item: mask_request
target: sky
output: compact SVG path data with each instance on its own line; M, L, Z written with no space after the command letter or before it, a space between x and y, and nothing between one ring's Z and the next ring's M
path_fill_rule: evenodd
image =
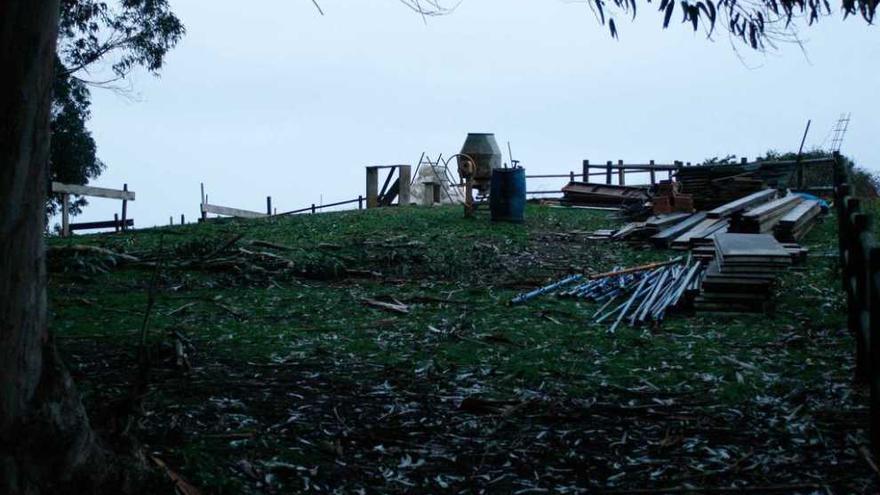
M812 28L798 22L805 46L787 45L763 55L735 48L722 30L711 39L683 24L661 29L662 16L643 2L635 22L624 14L615 15L620 39L613 39L585 4L558 0L464 0L451 15L424 20L395 0L318 0L325 14L321 16L310 0L263 0L259 2L171 0L172 7L185 25L188 33L168 56L159 78L138 71L128 78L128 95L95 88L90 126L107 170L90 185L119 188L126 182L138 197L128 208L137 228L168 224L170 217L198 218L201 182L213 204L263 212L267 195L279 211L355 198L365 190L365 165L416 163L422 153L451 155L459 150L468 132L493 132L504 150L509 141L514 155L531 175L579 171L584 158L596 163L621 159L629 163L692 161L730 154L752 158L769 150L797 150L808 118L813 121L806 148L828 146L831 127L843 111L853 113L842 151L870 170L880 171L880 148L873 137L879 124L880 36L859 18L828 17ZM118 201L94 198L77 221L107 220L121 208ZM530 181L528 189L559 188L563 181Z

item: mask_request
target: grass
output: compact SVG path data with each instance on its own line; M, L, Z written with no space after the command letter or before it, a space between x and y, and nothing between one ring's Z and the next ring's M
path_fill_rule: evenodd
M680 253L633 248L621 243L585 240L583 232L617 224L608 213L529 205L525 225L493 224L484 218L464 219L454 207L386 209L249 221L229 220L124 233L49 240L50 244L85 243L143 256L170 257L209 252L233 236L282 244L296 267L284 276L267 277L224 271L163 270L149 336L156 355L168 357L171 331L178 331L193 342L194 370L188 373L165 366L152 391L148 408L157 417L188 423L195 417L204 421L178 432L186 442L171 442L168 425L144 422L142 437L194 482L212 493L259 491L272 484L300 490L309 483L405 492L408 488L345 471L346 483L326 472L341 469L338 462L361 462L316 444L306 449L300 441L313 433L299 432L300 440L262 434L238 444L213 436L233 432L264 432L292 410L257 399L260 377L274 377L287 366L320 375L300 383L324 383L328 390L297 392L329 416L327 405L340 397L379 393L385 384L421 397L476 397L486 401L515 402L527 397L643 401L642 393L661 401L686 398L688 404L743 410L766 407L764 398L809 394L812 414L821 415L840 399L840 385L850 381L854 344L845 332L835 255L835 222L827 218L804 240L812 254L806 266L786 273L780 283L774 315L673 315L659 329L622 327L613 335L591 320L595 305L544 296L520 307L506 304L515 294L575 271L602 271L671 257ZM50 276L51 323L92 408L124 388L125 371L106 371L134 354L152 270L143 268L95 269L96 261L84 259ZM410 314L394 314L362 304L364 298L393 298L411 306ZM231 412L211 402L228 395L240 397L255 410ZM276 476L275 481L256 480L234 459L246 459ZM255 421L204 426L207 418L233 419L238 413ZM846 398L849 409L863 399L859 392ZM331 410L337 419L358 414L354 411ZM469 486L451 479L431 486ZM354 273L377 272L380 277L353 278ZM318 470L323 474L309 475L293 465ZM848 423L846 434L865 436ZM255 383L246 391L235 392L242 383ZM375 406L383 410L400 398Z

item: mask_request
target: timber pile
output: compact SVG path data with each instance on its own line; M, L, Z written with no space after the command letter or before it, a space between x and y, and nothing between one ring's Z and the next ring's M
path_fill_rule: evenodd
M802 197L797 195L788 195L744 212L740 214L736 214L731 217L731 222L729 231L735 233L744 233L761 234L773 232L774 228L779 221L802 201Z
M750 208L752 208L777 198L777 193L775 189L763 189L763 190L753 193L713 209L706 213L708 217L717 219L724 218L728 218L734 215L741 213Z
M650 199L650 195L644 188L579 182L571 182L562 188L563 197L560 202L562 205L579 206L621 207L629 205L641 205Z
M770 309L772 291L778 273L788 268L791 264L791 254L770 235L764 234L736 234L727 233L715 235L715 258L709 263L701 288L700 296L695 299L695 308L700 311L764 312Z
M795 169L792 164L771 162L753 162L748 163L704 165L680 168L676 175L676 180L682 184L681 192L694 196L694 206L699 210L708 210L768 188L784 189L789 186Z
M765 182L750 175L757 168L739 164L726 164L724 165L716 165L698 166L681 168L676 175L676 180L681 183L682 194L692 195L694 200L694 207L698 210L708 210L764 189L768 186Z
M815 200L810 200L801 202L782 217L774 228L774 234L777 239L782 242L799 242L812 228L816 224L818 216L822 213L819 201Z
M715 233L727 232L729 224L727 219L706 218L673 240L670 246L673 249L685 250L702 245L712 245Z
M697 226L706 218L706 212L701 212L689 216L685 219L667 227L658 233L650 237L651 242L656 246L662 248L666 248L670 247L675 239Z

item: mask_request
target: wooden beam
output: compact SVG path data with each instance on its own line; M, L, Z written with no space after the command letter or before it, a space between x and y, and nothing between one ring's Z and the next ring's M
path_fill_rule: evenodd
M124 231L126 230L127 208L127 200L122 200L122 210L121 214L122 222L122 230ZM123 191L128 193L128 187L127 183L123 185Z
M69 225L71 231L83 230L104 229L114 228L118 230L121 226L122 222L119 220L112 220L110 221L87 222L77 223L73 223ZM133 227L134 223L134 219L127 219L125 223L127 227Z
M367 208L374 208L378 207L378 167L366 167L366 190Z
M398 204L401 206L409 205L411 200L410 196L411 172L411 165L400 165L398 168L399 185L398 192Z
M70 235L69 214L70 199L70 195L65 192L62 196L62 202L61 206L62 210L62 225L61 236L66 237Z
M52 182L52 192L59 193L73 194L83 196L101 197L106 198L133 201L135 200L135 192L131 191L76 185L65 184L58 182Z
M265 213L233 208L208 204L201 205L203 215L204 214L211 213L219 215L229 216L241 218L262 218L267 216Z

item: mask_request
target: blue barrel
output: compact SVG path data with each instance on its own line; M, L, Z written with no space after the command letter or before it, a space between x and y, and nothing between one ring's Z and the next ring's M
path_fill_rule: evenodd
M490 204L491 220L519 223L524 222L524 212L526 200L526 191L525 168L497 168L492 170L490 193Z

